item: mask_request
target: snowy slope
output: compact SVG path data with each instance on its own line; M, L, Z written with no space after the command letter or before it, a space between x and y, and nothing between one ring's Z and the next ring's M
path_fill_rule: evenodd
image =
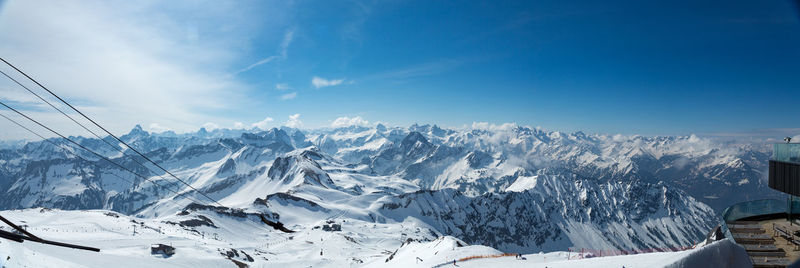
M4 216L24 225L27 230L43 238L101 248L100 253L64 248L30 242L19 243L0 239L0 254L3 260L10 257L5 267L234 267L233 260L254 267L269 267L280 265L291 267L326 266L336 267L359 265L374 258L385 258L386 248L398 248L401 242L394 237L400 233L406 233L406 237L416 240L429 240L435 238L429 233L423 233L413 221L395 225L379 224L356 221L336 232L323 231L310 225L289 234L266 228L251 212L220 209L207 209L198 207L177 215L155 218L141 219L101 210L79 211L66 211L43 209L31 209L0 212ZM174 256L151 255L149 247L155 243L170 244L176 248ZM2 230L11 231L7 226Z
M44 238L101 248L101 252L92 252L58 247L30 242L19 243L5 240L0 241L0 257L8 267L235 267L236 263L254 267L320 267L433 267L451 265L454 258L460 267L641 267L669 267L701 263L716 267L749 267L749 259L742 248L725 239L703 247L684 251L588 258L590 255L564 251L523 255L524 261L511 256L500 256L502 252L490 247L470 244L449 236L435 237L418 231L421 226L412 221L402 224L380 224L356 221L351 225L342 225L342 231L330 232L313 227L290 234L267 229L249 218L248 213L223 210L213 211L198 209L187 214L147 219L140 219L101 210L83 211L65 211L42 209L29 209L1 212L5 217L12 218L25 225L26 229ZM148 247L155 243L169 244L176 248L174 256L151 255ZM394 238L397 233L405 233L403 242ZM490 258L464 259L475 256L494 256Z
M493 249L481 246L468 245L450 237L443 237L434 241L428 242L411 242L399 248L392 259L378 260L367 264L366 267L454 267L453 259L459 267L559 267L563 268L582 267L743 267L752 267L752 263L744 249L727 239L703 247L675 252L667 252L625 255L606 257L592 257L574 252L556 252L522 255L521 259L514 256L503 256ZM479 256L484 258L466 259L474 256Z

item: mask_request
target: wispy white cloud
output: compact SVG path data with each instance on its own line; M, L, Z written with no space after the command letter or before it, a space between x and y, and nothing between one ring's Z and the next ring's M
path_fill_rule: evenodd
M254 123L250 126L257 128L265 130L268 129L268 124L274 120L272 117L266 117L264 120Z
M289 85L288 83L279 83L275 85L275 89L278 90L287 90L292 89Z
M280 97L281 100L287 100L294 99L297 95L297 93L295 92L290 92L292 93L288 93L281 96Z
M243 129L245 128L245 124L241 122L235 122L233 128L234 129Z
M237 74L248 71L254 68L267 63L271 62L275 60L284 60L288 58L288 49L293 39L294 31L292 30L287 30L281 43L279 47L278 55L269 56L258 61L250 65L235 72L234 74Z
M303 126L303 124L301 120L299 119L301 115L298 113L299 114L294 114L289 116L289 119L283 124L286 126L294 128L299 128Z
M518 126L516 123L504 123L499 125L493 124L486 122L473 122L471 128L475 130L480 130L501 131L505 131L510 130Z
M467 60L461 59L450 59L448 60L442 60L424 63L405 67L381 72L363 78L358 80L375 80L398 79L407 79L417 77L435 75L449 71L462 65L468 62Z
M149 128L150 132L159 133L168 131L172 130L167 127L162 126L157 123L151 123L149 126Z
M280 46L280 54L284 59L288 57L288 49L293 39L294 34L294 30L289 29L291 30L287 30Z
M356 117L340 117L336 119L331 123L331 127L337 128L341 127L356 126L369 126L369 121L366 120L359 116L354 116Z
M150 118L179 132L192 130L204 122L221 122L231 120L223 117L219 111L231 111L255 102L245 97L252 87L228 75L229 66L242 56L242 40L263 27L251 20L257 15L255 10L243 10L233 3L213 2L213 8L204 3L176 8L177 2L124 2L110 3L99 1L41 3L37 1L4 2L0 11L0 55L35 77L64 98L82 106L83 111L114 132L125 133L134 125ZM53 121L53 127L69 129L66 120ZM86 135L85 131L79 130L68 134ZM203 12L202 16L184 16L196 12ZM0 133L0 138L13 138L4 135ZM46 121L48 116L40 116Z
M339 85L343 83L345 79L332 79L330 80L316 76L314 76L311 82L314 87L318 89L323 87L327 87Z
M273 61L279 58L279 56L277 56L273 55L262 59L246 67L236 71L234 74L238 74L252 69L256 67Z
M218 124L211 122L209 122L202 125L202 128L204 128L209 131L217 129L221 128L220 127Z

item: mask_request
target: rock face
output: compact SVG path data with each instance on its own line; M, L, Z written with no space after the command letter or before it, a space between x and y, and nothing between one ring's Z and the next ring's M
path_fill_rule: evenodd
M763 180L768 153L757 144L722 143L694 136L670 137L612 136L554 132L510 125L460 130L453 130L427 125L396 128L379 125L373 128L359 127L305 131L287 128L263 131L225 130L202 131L187 134L149 133L137 127L121 138L196 188L229 207L255 210L268 214L301 211L302 217L283 216L288 223L341 218L401 224L410 217L426 223L435 234L455 236L469 243L489 245L507 251L534 252L572 247L627 249L679 247L695 242L716 223L715 212L733 203L773 196ZM0 149L0 209L43 207L66 209L107 209L139 216L154 216L177 212L187 205L206 201L199 194L147 164L129 151L123 154L98 139L78 138L82 144L110 157L112 161L148 178L141 178L56 139L51 140L67 148L39 141Z
M480 243L508 252L532 252L562 250L567 247L634 249L647 248L668 248L677 245L688 246L703 238L704 234L695 230L718 223L711 209L678 191L670 189L662 184L609 182L600 184L585 180L555 176L537 175L527 189L516 192L490 193L475 197L466 196L455 190L422 191L400 195L382 203L381 214L398 221L410 215L419 218L444 233L458 237L469 243ZM582 237L606 237L604 241L585 241Z
M321 155L312 151L304 151L299 154L276 158L273 163L268 172L268 178L286 185L295 185L304 184L328 188L336 188L333 182L329 176L314 159L321 159Z

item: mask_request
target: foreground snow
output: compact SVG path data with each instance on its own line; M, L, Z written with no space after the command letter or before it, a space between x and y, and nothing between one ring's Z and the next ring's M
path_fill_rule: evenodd
M412 243L402 246L391 260L369 263L367 267L456 267L501 267L505 268L522 267L548 267L552 268L565 267L569 268L576 267L730 267L752 267L750 260L744 249L728 239L716 242L706 246L694 249L676 252L666 252L591 258L572 252L557 252L522 255L521 260L515 256L502 256L500 252L484 246L458 246L464 243L452 237L442 237L434 241L425 243ZM485 258L464 259L475 256L482 256ZM454 259L458 260L454 266Z
M191 214L170 216L153 219L140 219L102 210L84 211L66 211L43 209L0 211L4 216L24 225L27 230L43 238L101 248L99 253L28 242L19 243L0 239L0 258L6 267L116 267L235 267L236 263L259 267L412 267L451 266L454 258L460 267L656 267L666 266L683 267L709 264L713 267L749 267L749 259L743 249L727 240L716 242L704 247L685 251L591 258L574 253L558 252L523 255L524 261L512 256L502 256L503 252L487 246L471 245L450 236L434 237L430 234L415 232L420 229L418 223L410 220L401 224L378 224L348 220L340 232L329 232L316 228L299 229L296 233L288 234L275 231L260 223L244 218L214 216L208 212L195 211ZM170 257L150 254L150 245L157 243L170 244L176 248L176 254ZM186 219L196 219L202 215L212 218L213 226L187 226ZM462 259L476 256L496 256L491 258ZM402 233L406 242L401 243L397 236Z
M347 267L361 264L374 258L385 258L391 250L400 246L398 236L402 233L413 239L429 239L429 234L414 233L418 229L414 222L392 225L357 222L343 226L342 231L329 232L309 227L290 234L276 231L264 224L247 218L212 216L213 212L195 211L188 215L167 216L154 219L140 219L102 210L82 211L66 211L42 209L25 209L27 210L0 211L3 216L14 220L32 233L45 239L100 248L101 252L84 251L47 245L26 241L22 243L0 239L0 260L5 261L5 267L191 267L235 267L234 261L254 267L282 266L287 267ZM150 245L158 243L171 245L176 248L174 256L150 255ZM207 216L216 227L202 225L191 227L187 221L199 216ZM2 230L11 231L9 227L3 225Z

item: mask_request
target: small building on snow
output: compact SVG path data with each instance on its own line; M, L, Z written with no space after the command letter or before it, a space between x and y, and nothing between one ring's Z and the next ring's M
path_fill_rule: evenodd
M174 252L175 248L171 246L162 244L152 244L151 247L151 254L154 255L159 254L163 254L167 256L170 256L174 254Z

